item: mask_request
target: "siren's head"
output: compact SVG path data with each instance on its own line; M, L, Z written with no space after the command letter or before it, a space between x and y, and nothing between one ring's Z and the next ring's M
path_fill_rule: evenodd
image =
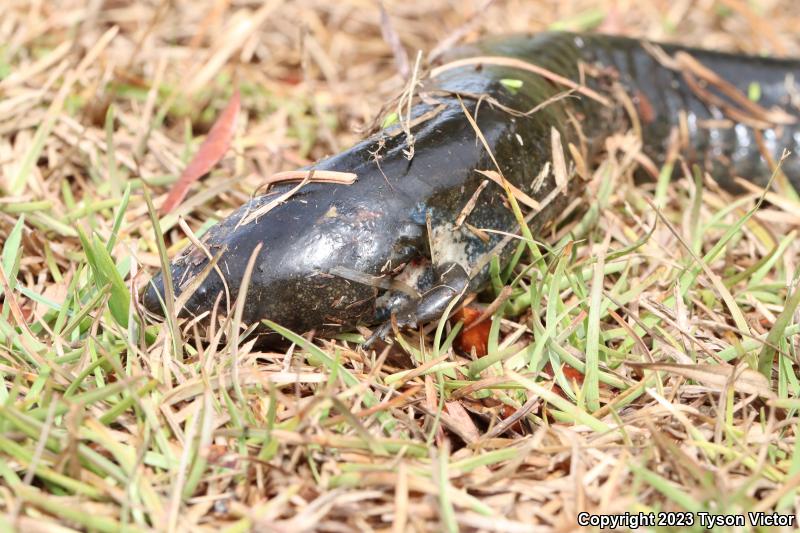
M314 329L319 333L333 333L360 323L369 324L379 319L375 300L385 290L369 280L384 277L418 251L416 242L424 237L424 228L386 215L398 212L397 206L390 205L397 198L358 191L355 187L313 183L307 185L288 201L274 204L263 216L257 214L280 195L282 189L255 199L209 230L202 240L202 248L193 245L173 261L170 268L174 296L180 303L182 295L190 294L179 310L180 317L203 317L199 322L204 325L212 315L231 316L241 292L243 280L250 275L242 310L242 322L248 326L269 319L300 334ZM165 279L162 271L152 279L142 296L146 310L161 316L165 314Z

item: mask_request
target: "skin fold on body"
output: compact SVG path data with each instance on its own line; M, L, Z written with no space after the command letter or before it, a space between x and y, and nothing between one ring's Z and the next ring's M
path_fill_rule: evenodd
M497 255L505 263L519 242L506 236L520 230L502 179L516 190L533 237L543 234L571 199L581 196L586 181L575 173L570 144L587 164L603 152L606 137L632 127L632 104L647 156L660 163L677 131L688 141L688 154L728 189L735 190L734 175L764 185L785 148L796 154L800 138L795 80L800 74L800 61L749 57L601 35L580 35L561 32L491 38L453 50L415 90L419 101L411 109L408 129L395 124L335 156L317 162L307 170L355 173L353 184L307 182L284 201L276 201L298 184L279 184L241 207L202 236L202 250L192 245L169 266L176 297L206 270L208 275L179 311L184 316L210 315L216 300L223 315L238 297L248 261L258 246L241 319L248 326L269 319L300 333L313 330L319 335L331 335L362 325L385 325L393 314L400 327L438 319L455 297L480 289L488 280L489 259ZM159 273L144 292L145 308L163 316L164 274ZM795 187L800 190L800 160L794 154L784 161L781 169ZM741 97L756 88L758 102L737 100L728 89L735 88ZM567 176L554 166L554 149L562 151ZM255 331L269 341L275 334L261 324ZM250 216L270 206L265 215ZM713 76L728 84L714 85ZM209 269L210 256L218 261Z

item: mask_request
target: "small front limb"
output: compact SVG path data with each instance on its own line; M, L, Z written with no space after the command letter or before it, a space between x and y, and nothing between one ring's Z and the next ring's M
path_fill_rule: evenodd
M443 315L447 307L454 299L462 296L470 282L469 275L461 265L452 262L441 265L436 268L436 282L434 286L416 299L409 301L395 313L395 318L399 327L416 327L418 324L438 319ZM390 320L379 327L365 343L365 348L373 343L376 338L384 338L392 328Z

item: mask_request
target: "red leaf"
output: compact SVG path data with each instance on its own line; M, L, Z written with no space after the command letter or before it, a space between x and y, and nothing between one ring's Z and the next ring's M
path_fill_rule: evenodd
M457 346L465 353L470 353L474 346L477 356L481 357L486 355L488 350L488 338L491 325L491 320L486 320L475 326L471 327L469 326L481 316L482 312L470 307L465 307L454 314L454 320L464 320L464 325L462 330L458 335L456 339Z
M585 377L581 372L563 363L561 367L562 372L567 379L572 382L577 382L578 385L582 385ZM568 398L559 385L554 384L553 391L563 397ZM543 369L546 374L554 375L552 364L548 362Z
M584 379L585 375L576 369L565 364L566 365L562 365L562 371L566 378L571 381L575 381L579 383L579 384L583 384Z
M236 90L225 108L215 122L206 138L195 155L182 173L180 177L174 184L160 210L162 216L174 210L184 199L190 186L202 176L210 171L222 158L229 148L235 129L237 120L240 110L240 93Z
M506 404L503 404L501 410L501 416L504 420L514 415L518 411L510 405ZM509 429L521 434L525 433L524 432L521 421L517 421L508 428Z

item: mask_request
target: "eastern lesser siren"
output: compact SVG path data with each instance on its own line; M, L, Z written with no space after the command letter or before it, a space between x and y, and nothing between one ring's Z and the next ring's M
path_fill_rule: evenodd
M393 312L401 325L437 319L455 295L480 288L488 280L487 254L499 254L505 261L517 244L502 235L519 229L501 180L513 186L534 237L553 221L568 199L582 193L584 180L574 172L575 150L586 166L603 150L605 138L637 124L644 143L644 152L658 164L663 161L673 130L689 141L682 154L702 165L725 187L734 190L733 175L764 185L772 168L785 148L796 154L800 138L795 80L800 73L800 61L743 56L609 36L545 33L491 38L453 50L416 89L417 98L405 127L395 124L339 154L315 163L308 170L355 173L357 179L352 185L308 182L283 201L274 201L298 185L286 182L255 198L209 230L203 238L204 251L191 246L170 265L177 295L209 264L209 256L220 256L217 264L180 312L188 316L210 311L216 298L236 299L249 257L260 243L241 320L250 325L268 318L301 334L312 329L324 336L363 325L384 323ZM163 278L157 275L143 297L147 309L162 315ZM800 190L800 159L793 155L783 162L782 169L796 189ZM563 154L563 166L554 159L554 141ZM257 329L268 340L275 334L263 325ZM413 157L409 158L409 133L413 135ZM477 136L481 133L494 159ZM266 214L252 217L270 205ZM472 125L464 112L476 119Z

